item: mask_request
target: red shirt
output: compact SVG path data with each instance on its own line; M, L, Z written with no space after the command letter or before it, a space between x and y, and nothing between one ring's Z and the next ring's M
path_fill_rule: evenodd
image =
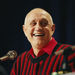
M14 64L10 75L51 75L52 72L57 72L64 69L63 68L64 63L66 63L66 70L69 71L75 71L75 66L74 68L75 64L75 51L68 47L71 45L69 45L61 44L57 43L55 39L53 37L52 39L43 49L42 47L42 51L41 49L36 57L35 56L32 48L30 51L26 52L26 51L20 56L19 56ZM64 52L62 55L61 53L58 55L53 54L57 51L61 51L59 50L62 49L64 50Z

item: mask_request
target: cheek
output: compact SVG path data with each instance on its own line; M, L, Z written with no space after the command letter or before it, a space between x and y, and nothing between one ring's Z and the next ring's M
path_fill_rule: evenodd
M46 37L49 38L51 37L51 34L52 32L48 27L45 31Z
M35 28L29 27L27 31L28 32L28 36L32 37L34 29Z

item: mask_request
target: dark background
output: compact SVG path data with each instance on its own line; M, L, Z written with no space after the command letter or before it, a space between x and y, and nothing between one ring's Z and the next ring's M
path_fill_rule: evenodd
M1 3L0 6L0 56L1 56L5 55L8 51L13 49L17 51L18 53L18 55L25 51L25 50L29 50L31 46L30 46L29 42L28 42L26 37L25 37L23 32L22 30L22 26L24 22L24 19L26 15L31 9L36 8L42 8L46 10L52 15L53 19L54 22L56 26L56 30L54 34L55 39L60 43L71 44L71 45L75 45L75 21L74 14L72 10L74 6L72 8L72 0L19 0L21 1L17 0L4 0L0 2Z

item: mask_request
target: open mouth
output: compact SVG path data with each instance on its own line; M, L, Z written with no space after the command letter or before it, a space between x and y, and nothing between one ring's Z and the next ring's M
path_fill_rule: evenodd
M33 34L33 36L36 36L34 37L39 36L44 36L46 34Z

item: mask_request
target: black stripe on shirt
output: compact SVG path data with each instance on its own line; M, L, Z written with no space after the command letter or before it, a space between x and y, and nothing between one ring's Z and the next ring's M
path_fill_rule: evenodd
M51 68L49 74L51 74L53 70L53 67L56 61L58 56L56 56L51 66Z
M60 69L59 68L60 62L62 55L60 55L60 57L58 61L58 63L56 67L56 71L57 73Z
M30 57L30 54L29 57L28 57L26 66L25 70L24 75L26 75L27 70Z
M28 52L26 52L24 56L23 63L22 61L23 65L22 63L21 75L22 75L23 70L26 57L26 56Z
M45 60L44 58L43 63L41 67L40 75L42 75L43 68L45 64L46 58Z
M34 62L33 64L32 71L31 75L33 75L34 66Z
M38 75L39 63L37 63L36 70L36 75Z
M20 71L21 61L21 57L19 58L18 69L18 75L20 75Z
M57 43L54 49L53 50L52 54L54 54L55 51L56 53L56 51L62 44Z
M29 75L32 63L31 61L30 63L30 67L29 68L28 75Z
M17 75L17 62L15 62L15 69L14 72L15 70L15 75Z
M52 54L49 58L49 60L46 67L44 75L45 74L46 75L47 70L52 57Z

